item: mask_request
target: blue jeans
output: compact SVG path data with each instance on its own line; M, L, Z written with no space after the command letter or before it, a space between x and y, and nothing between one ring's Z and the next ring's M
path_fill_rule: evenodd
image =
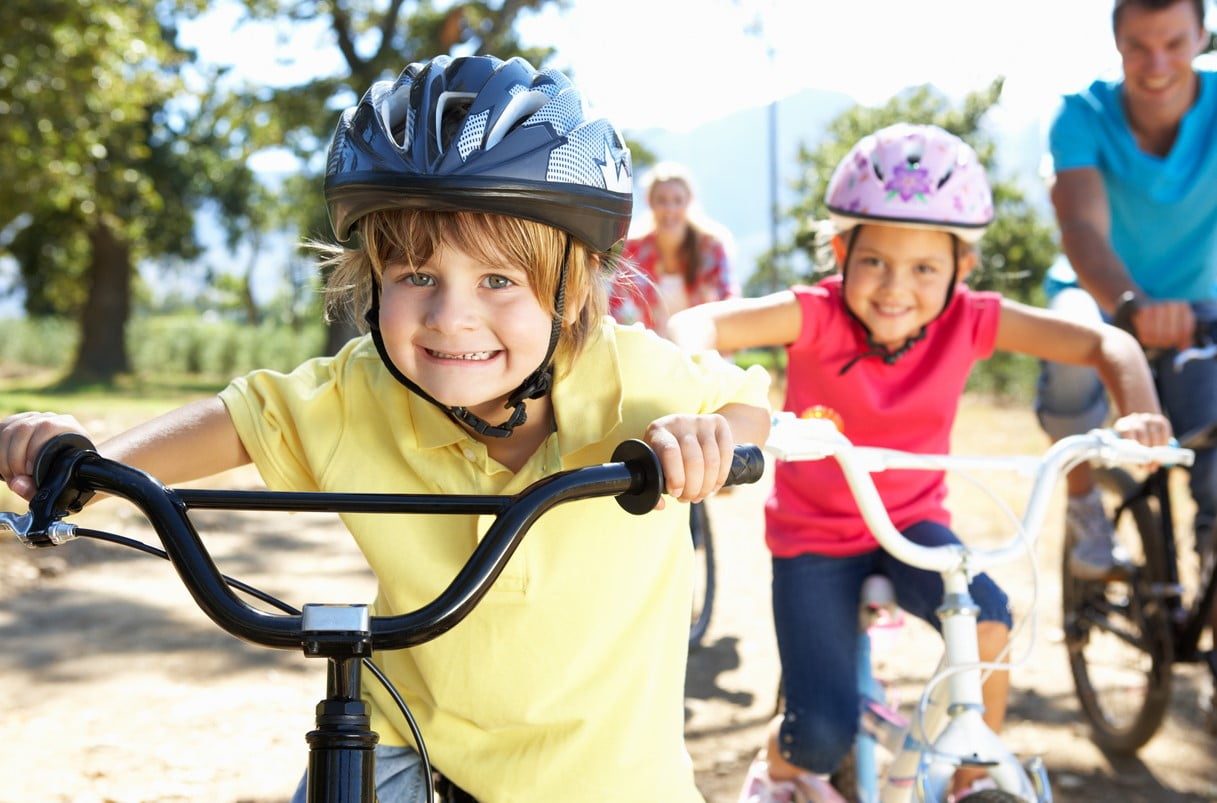
M1054 440L1102 425L1108 417L1109 405L1105 390L1096 372L1092 368L1044 362L1041 366L1035 410L1044 431ZM1187 435L1217 420L1217 359L1193 360L1177 373L1173 366L1174 350L1169 350L1150 364L1155 376L1161 405L1177 436ZM1190 473L1190 489L1197 506L1194 526L1197 533L1197 544L1202 543L1217 521L1217 450L1207 449L1198 452ZM1077 287L1065 287L1050 297L1049 308L1074 320L1097 322L1104 320L1098 306L1085 291ZM1198 320L1207 323L1211 331L1217 328L1217 301L1193 305Z
M425 793L425 779L420 758L417 752L410 747L377 745L375 749L375 761L374 780L376 792L380 803L427 803ZM301 780L290 803L305 803L307 792L305 775Z
M857 684L857 660L858 611L863 580L874 573L884 574L892 581L900 607L940 630L936 612L943 600L943 584L939 574L909 566L880 549L852 557L835 557L807 554L791 558L774 558L772 591L775 628L782 668L786 706L778 735L783 758L814 773L832 773L848 753L857 730L859 715L859 692ZM996 621L1012 625L1007 596L987 575L981 574L968 587L981 611L977 621ZM920 522L904 531L908 539L925 546L960 542L948 527L932 522Z

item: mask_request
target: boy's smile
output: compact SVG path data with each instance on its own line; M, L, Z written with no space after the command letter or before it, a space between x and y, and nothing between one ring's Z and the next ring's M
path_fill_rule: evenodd
M505 400L544 360L548 347L552 318L537 300L525 270L505 264L488 266L454 247L438 249L425 263L415 268L403 262L387 265L382 280L380 326L385 345L397 368L443 405L463 407L494 424L506 419Z
M869 330L875 343L892 350L898 349L942 312L956 271L954 238L948 233L931 230L868 224L858 228L845 274L844 299L849 309Z

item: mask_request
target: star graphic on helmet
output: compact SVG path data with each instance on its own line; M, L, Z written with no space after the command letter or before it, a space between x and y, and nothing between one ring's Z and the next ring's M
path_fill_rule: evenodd
M624 150L621 157L614 157L606 141L604 148L604 159L598 161L601 165L601 169L606 189L617 192L630 193L632 188L630 172Z

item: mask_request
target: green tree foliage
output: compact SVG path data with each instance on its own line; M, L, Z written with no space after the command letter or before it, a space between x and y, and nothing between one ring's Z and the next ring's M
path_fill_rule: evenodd
M104 379L128 369L124 336L135 260L155 253L194 253L191 210L195 185L174 140L171 100L182 91L177 70L186 57L173 47L159 21L168 10L149 0L118 4L84 0L10 0L0 5L0 144L6 155L0 165L0 227L10 233L5 250L19 262L30 314L73 314L79 316L82 333L72 378L83 380Z
M801 145L797 156L801 173L794 185L798 201L785 213L794 225L790 239L759 259L757 272L748 280L748 294L768 293L796 282L808 282L836 268L821 222L828 218L824 198L831 172L857 141L880 128L900 122L934 124L959 136L973 147L988 169L994 194L995 219L980 244L981 266L968 281L977 288L998 290L1013 298L1030 303L1042 302L1041 279L1057 253L1053 228L1033 208L1016 182L998 178L994 171L996 145L981 125L985 116L1000 97L1003 83L999 78L984 90L969 94L957 108L932 87L924 86L908 90L879 107L853 107L830 123L822 140L815 146ZM1001 393L1018 390L1028 371L1018 368L1019 360L999 354L978 373L978 384Z
M317 175L338 108L352 102L375 78L390 77L411 61L454 50L524 56L541 63L550 51L520 48L511 30L519 14L554 0L504 0L496 5L470 1L438 11L429 0L245 0L248 18L278 21L286 43L298 25L324 20L348 70L281 88L235 83L225 67L203 65L176 45L176 22L204 8L204 0L136 0L121 4L90 0L8 0L0 5L0 143L6 155L0 165L0 254L14 257L20 267L29 315L77 315L82 332L70 380L106 381L130 368L125 336L136 276L133 265L153 256L163 264L189 266L200 250L194 236L195 213L207 199L219 213L230 249L251 240L256 255L266 232L288 227L316 237L328 231ZM301 177L265 187L250 166L250 156L269 146L287 148L307 165ZM234 292L245 320L258 320L247 277ZM298 313L298 260L284 268L294 284L287 303Z

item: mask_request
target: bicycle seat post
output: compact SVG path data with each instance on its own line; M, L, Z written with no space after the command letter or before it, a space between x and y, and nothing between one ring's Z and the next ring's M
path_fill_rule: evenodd
M307 792L307 803L331 803L331 793L337 790L361 790L358 797L341 796L342 803L374 800L374 749L379 737L370 729L370 718L361 697L361 660L371 654L370 616L366 605L304 605L301 642L306 656L327 658L327 696L316 706L316 728L307 735L309 750Z

